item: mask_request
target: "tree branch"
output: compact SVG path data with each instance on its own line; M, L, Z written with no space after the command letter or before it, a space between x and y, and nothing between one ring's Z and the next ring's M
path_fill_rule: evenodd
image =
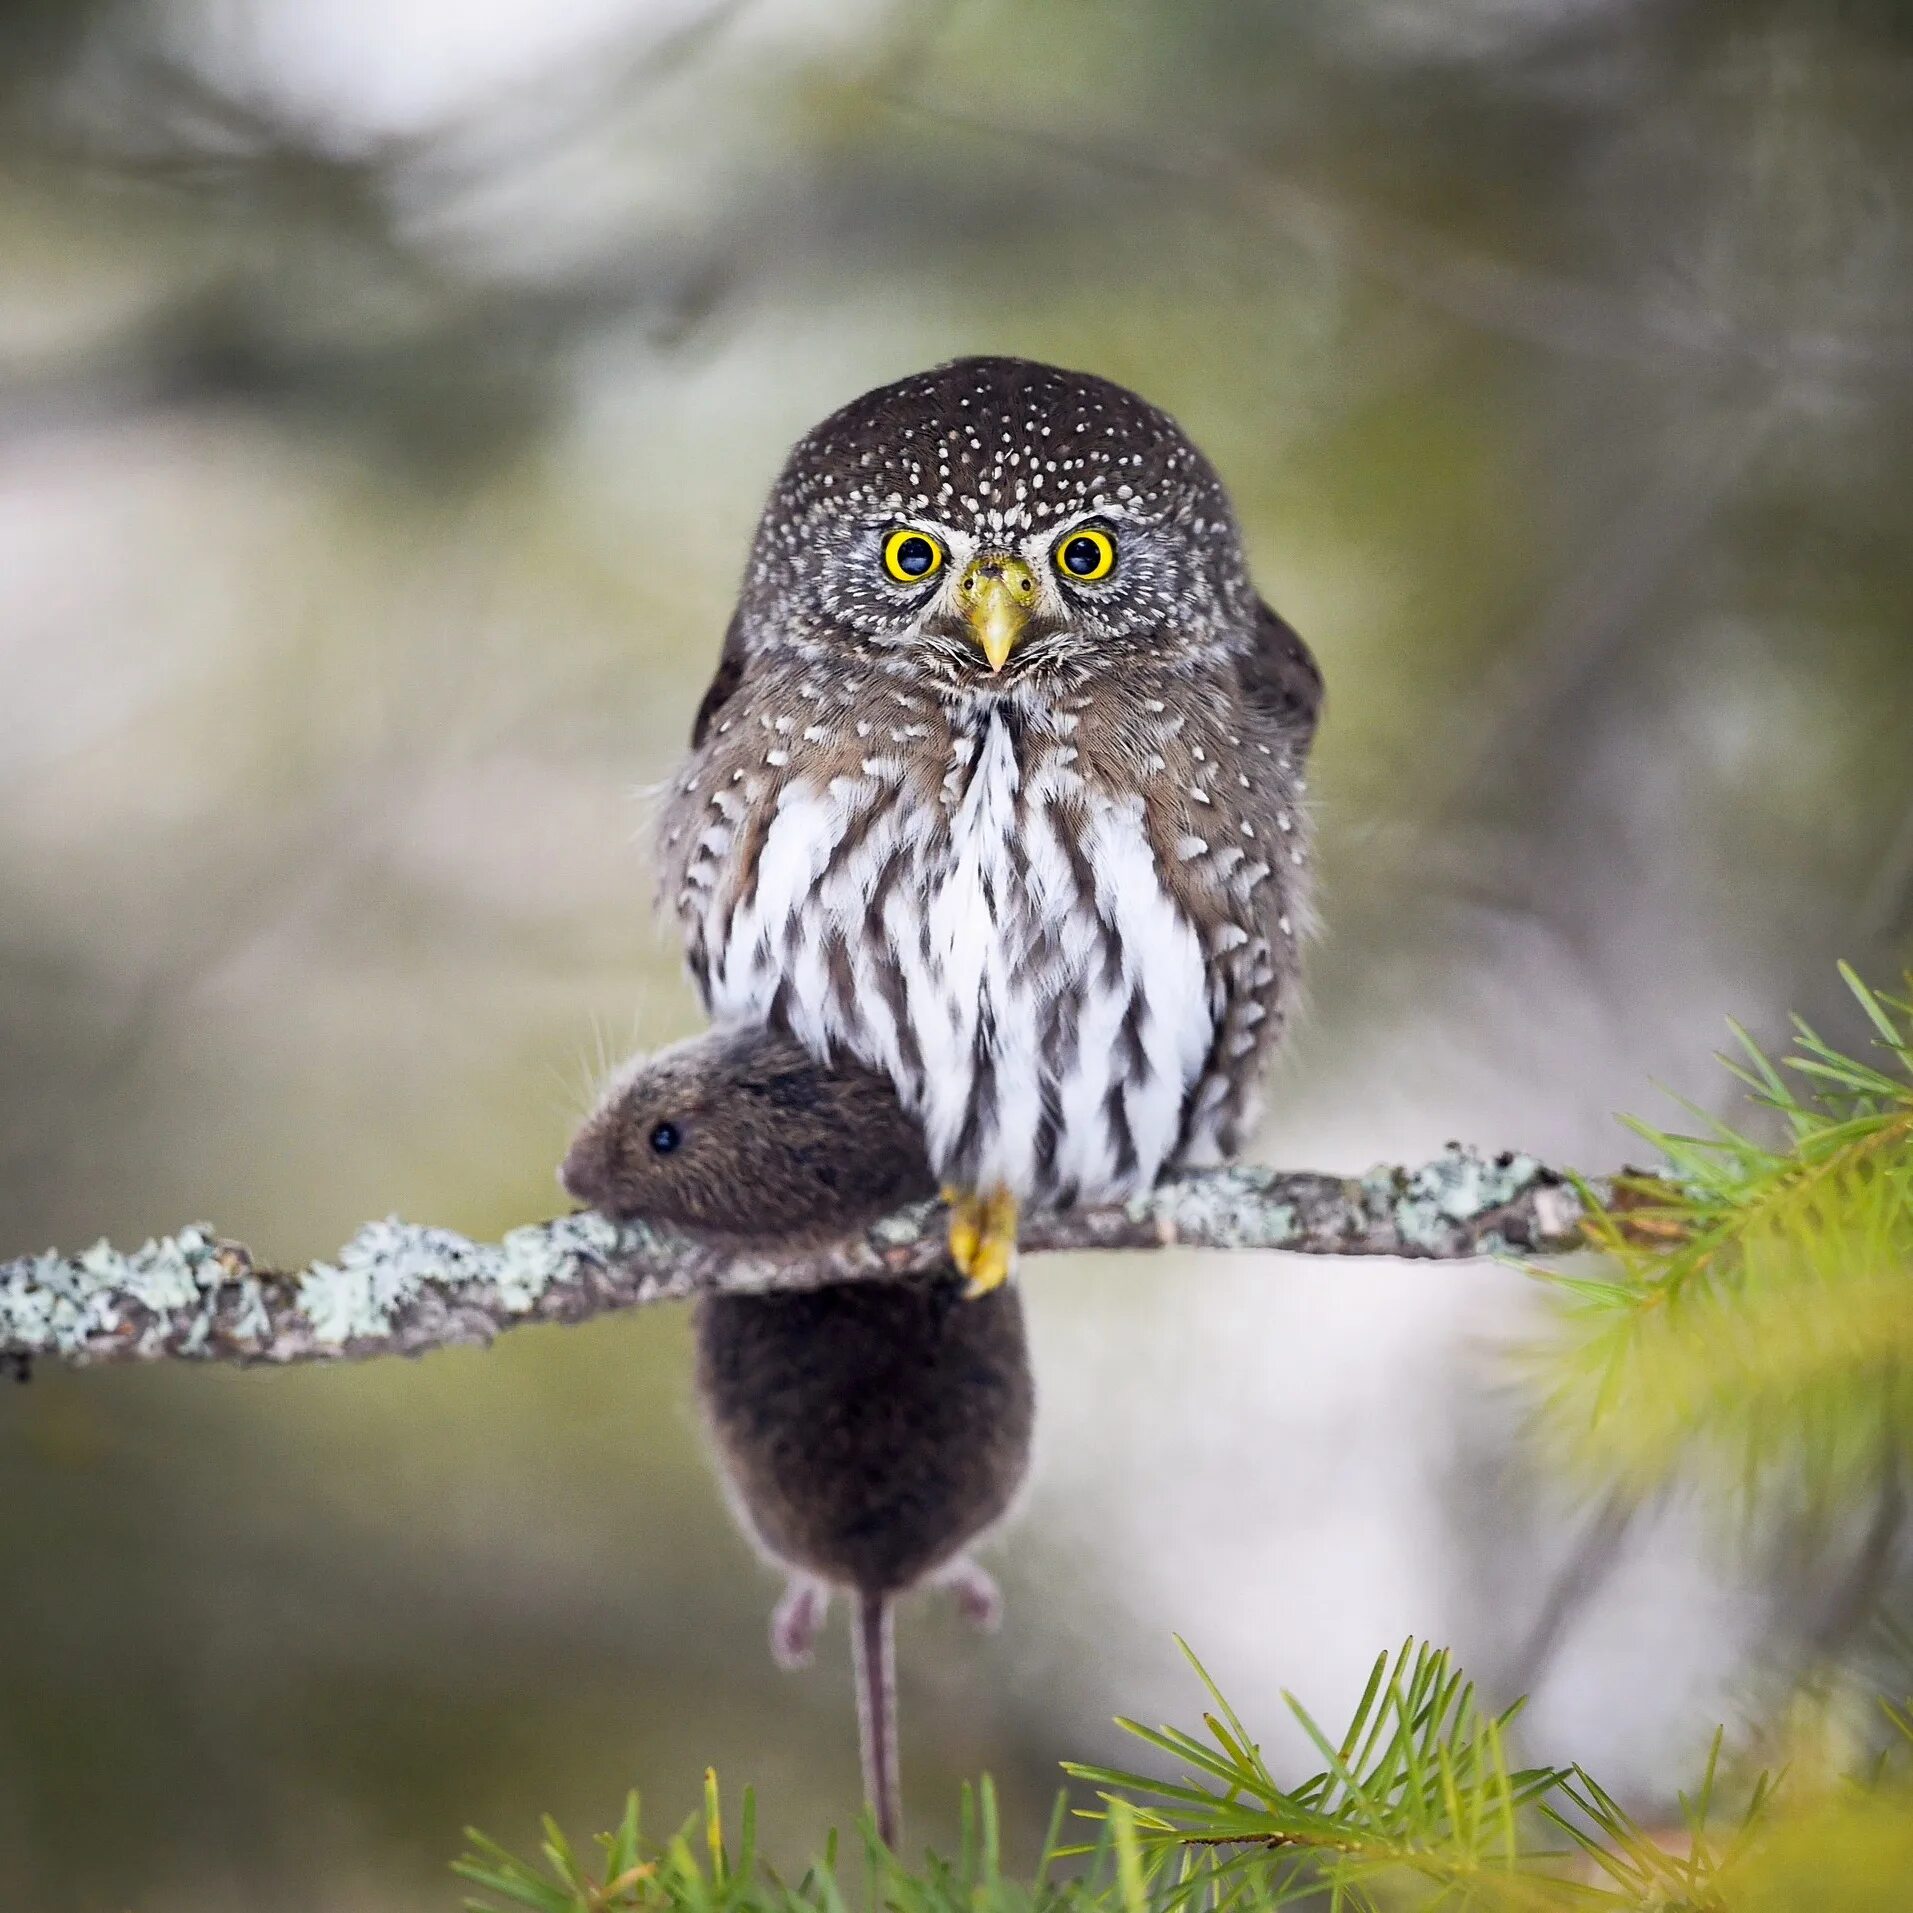
M501 1330L532 1322L570 1321L710 1290L757 1291L927 1273L943 1264L945 1216L938 1203L903 1209L845 1242L796 1256L723 1248L645 1222L617 1225L592 1212L516 1229L495 1245L393 1219L364 1226L334 1261L287 1273L257 1267L250 1250L198 1225L125 1254L102 1242L79 1256L47 1254L0 1263L0 1359L25 1369L38 1356L80 1365L175 1358L253 1364L363 1358L490 1342ZM1358 1179L1247 1166L1190 1175L1119 1206L1029 1216L1020 1241L1025 1253L1190 1247L1446 1260L1496 1255L1562 1253L1585 1246L1582 1200L1562 1175L1523 1155L1489 1158L1456 1147L1418 1168L1381 1167Z

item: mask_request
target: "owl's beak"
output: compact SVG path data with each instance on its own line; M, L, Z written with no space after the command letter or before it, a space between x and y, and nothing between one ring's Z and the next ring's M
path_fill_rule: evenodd
M958 606L994 673L1000 672L1027 628L1037 588L1034 575L1024 562L1005 553L985 553L972 560L957 583Z

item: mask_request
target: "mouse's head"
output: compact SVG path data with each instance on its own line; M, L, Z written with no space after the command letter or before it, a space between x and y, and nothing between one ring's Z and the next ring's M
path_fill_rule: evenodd
M656 1220L725 1238L818 1238L849 1233L904 1203L935 1192L919 1135L886 1078L850 1064L820 1065L792 1040L756 1028L711 1031L623 1066L570 1146L559 1175L570 1195L612 1217Z

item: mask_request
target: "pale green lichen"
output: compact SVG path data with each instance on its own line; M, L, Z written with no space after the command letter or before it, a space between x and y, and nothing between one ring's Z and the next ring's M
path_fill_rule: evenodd
M503 1305L516 1314L528 1311L556 1283L574 1276L580 1262L603 1261L619 1251L621 1239L617 1226L595 1212L587 1211L546 1224L526 1225L508 1232L499 1246L497 1267L491 1278Z
M671 1239L653 1225L639 1218L632 1218L613 1224L594 1212L586 1211L555 1227L586 1226L600 1233L580 1238L576 1252L581 1260L649 1266L665 1258L671 1248Z
M297 1279L297 1305L319 1341L332 1346L391 1333L396 1312L415 1299L428 1283L462 1282L476 1244L450 1230L410 1224L393 1217L364 1225L341 1249L337 1262L316 1262Z
M930 1217L935 1204L921 1203L888 1215L872 1225L869 1233L878 1246L901 1248L913 1246L924 1239L930 1228Z
M239 1341L255 1345L264 1344L272 1334L273 1324L261 1285L255 1280L248 1280L241 1285L237 1300L231 1307L229 1319L230 1332Z
M336 1263L316 1263L297 1279L298 1306L319 1342L334 1346L392 1334L406 1307L434 1288L450 1299L482 1291L510 1315L528 1312L553 1284L574 1276L581 1261L602 1261L619 1249L618 1227L592 1212L512 1230L500 1244L480 1244L444 1228L409 1224L395 1217L366 1225L342 1248Z
M262 1351L289 1325L276 1317L267 1285L205 1225L195 1225L126 1253L103 1240L75 1257L46 1254L0 1263L0 1348L75 1358L111 1339L137 1354L201 1352L217 1327L223 1342ZM529 1314L553 1285L575 1278L582 1264L608 1262L625 1246L619 1229L600 1215L586 1213L513 1230L498 1244L478 1244L452 1231L411 1225L394 1218L364 1226L331 1262L316 1263L279 1291L280 1309L289 1297L299 1340L330 1348L393 1335L407 1306L434 1289L451 1302L467 1296L504 1318Z
M1429 1253L1439 1252L1451 1242L1456 1228L1469 1226L1527 1193L1544 1170L1534 1157L1514 1153L1489 1160L1471 1151L1452 1146L1436 1159L1407 1171L1374 1170L1362 1183L1367 1199L1390 1216L1403 1245ZM1503 1252L1507 1246L1497 1231L1486 1231L1479 1246L1484 1255Z
M217 1292L231 1278L220 1258L217 1234L207 1225L191 1225L174 1235L151 1239L135 1251L119 1252L103 1239L76 1257L63 1257L53 1252L0 1265L0 1344L70 1355L100 1336L116 1333L128 1319L125 1304L135 1303L153 1318L140 1325L137 1341L142 1345L180 1331L180 1316L187 1346L199 1346L210 1331Z
M1213 1172L1174 1191L1169 1197L1169 1215L1177 1233L1212 1243L1233 1243L1243 1247L1281 1248L1296 1240L1302 1232L1301 1218L1293 1203L1271 1200L1269 1172L1250 1166L1239 1166ZM1132 1220L1145 1224L1157 1214L1163 1197L1159 1194L1138 1197L1127 1208Z

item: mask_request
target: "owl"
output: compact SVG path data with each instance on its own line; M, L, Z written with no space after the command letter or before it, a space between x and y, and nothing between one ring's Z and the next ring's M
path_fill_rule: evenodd
M1253 588L1232 507L1213 468L1168 415L1114 383L1020 359L962 359L866 394L812 429L793 449L763 512L717 669L659 819L661 902L680 925L691 973L714 1020L769 1025L824 1060L846 1057L888 1075L917 1123L951 1207L950 1248L976 1291L995 1287L1012 1269L1020 1207L1124 1199L1174 1170L1231 1156L1252 1119L1258 1082L1292 1007L1307 913L1308 843L1304 774L1323 689L1311 652Z

